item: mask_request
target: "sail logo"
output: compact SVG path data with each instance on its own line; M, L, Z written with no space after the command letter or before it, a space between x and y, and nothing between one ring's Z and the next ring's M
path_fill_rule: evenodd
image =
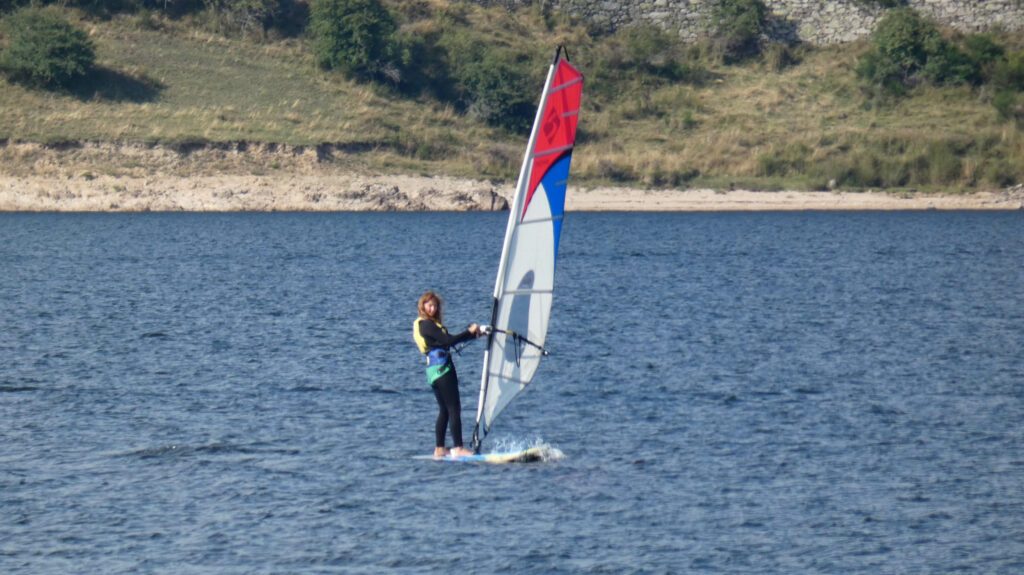
M550 142L558 131L561 125L561 121L560 114L554 108L550 108L543 126L544 135L546 140Z

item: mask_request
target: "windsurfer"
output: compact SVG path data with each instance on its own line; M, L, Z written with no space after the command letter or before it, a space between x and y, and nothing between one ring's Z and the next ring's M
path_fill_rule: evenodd
M435 445L434 456L441 457L446 455L463 456L471 455L474 453L463 446L461 416L461 404L456 371L449 350L456 345L484 334L476 322L471 324L466 331L451 336L443 324L442 315L443 300L433 291L426 291L418 300L418 317L414 323L413 335L419 350L427 356L427 378L433 390L440 410L435 423ZM454 447L449 451L445 446L446 427L450 429Z

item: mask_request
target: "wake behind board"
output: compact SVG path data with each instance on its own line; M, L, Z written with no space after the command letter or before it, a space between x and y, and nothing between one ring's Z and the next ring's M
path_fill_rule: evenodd
M501 452L471 455L472 456L450 456L436 457L431 455L425 456L415 456L414 459L452 462L481 462L495 464L520 463L538 462L543 461L545 452L543 447L534 447L529 449L506 452Z

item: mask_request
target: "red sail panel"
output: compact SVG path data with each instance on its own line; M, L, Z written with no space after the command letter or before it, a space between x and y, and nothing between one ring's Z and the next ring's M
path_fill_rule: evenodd
M537 186L548 170L558 159L574 145L583 84L583 77L573 66L563 59L559 59L554 75L533 152L534 159L530 174L530 180L524 205L523 215L529 205Z

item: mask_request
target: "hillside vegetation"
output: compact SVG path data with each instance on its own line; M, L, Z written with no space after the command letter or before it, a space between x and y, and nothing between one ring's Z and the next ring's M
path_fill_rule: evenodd
M548 61L559 43L568 47L571 60L587 76L573 182L672 187L699 186L768 189L880 188L955 191L1003 187L1024 181L1024 117L1020 94L975 81L902 81L895 91L870 84L862 62L873 60L870 42L831 48L770 46L756 54L733 57L717 51L715 39L689 47L654 29L602 33L538 6L517 11L432 0L388 4L403 43L402 65L352 79L319 63L301 16L278 29L230 27L201 13L172 17L156 9L102 14L63 7L59 12L86 32L95 49L96 64L88 76L68 87L43 89L0 74L0 171L31 176L32 156L10 151L10 144L28 142L67 147L83 141L167 146L183 154L197 147L228 145L330 146L322 162L349 170L514 179L526 139L514 108L497 108L503 100L472 96L490 88L473 63L511 63L520 96L534 106ZM1024 39L995 33L985 37L1010 56L1024 51ZM120 160L112 159L90 170L118 174ZM968 40L942 31L951 44Z

